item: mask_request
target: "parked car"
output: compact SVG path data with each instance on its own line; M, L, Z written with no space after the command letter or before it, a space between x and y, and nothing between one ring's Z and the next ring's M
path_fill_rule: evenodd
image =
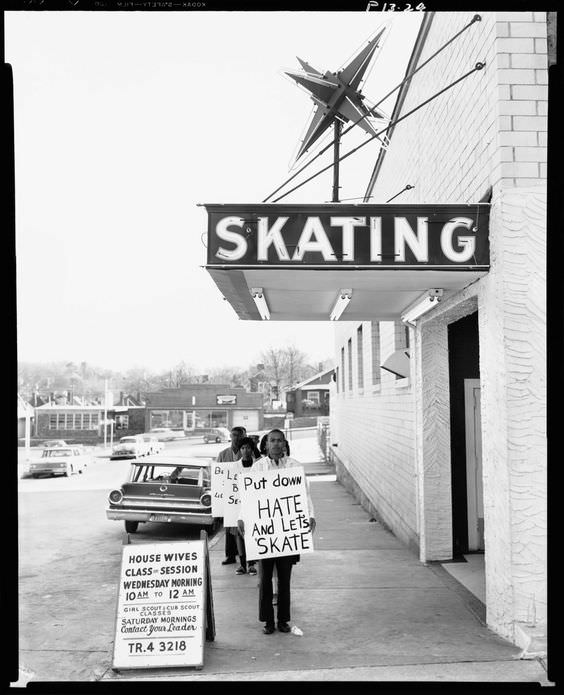
M147 451L147 455L160 454L164 449L164 443L158 440L154 435L143 435L143 439L146 445Z
M41 455L40 459L31 462L29 468L30 477L49 476L69 476L73 474L81 474L86 466L89 458L79 447L66 447L59 446L44 448Z
M203 438L205 443L214 442L226 442L230 441L230 431L226 428L220 427L218 428L212 428L208 431L204 433Z
M167 427L157 427L149 430L148 434L155 437L160 441L172 441L178 436L171 428Z
M59 447L63 447L68 446L66 442L67 441L65 441L61 439L56 439L52 440L47 440L43 443L43 447L46 448Z
M109 494L109 505L106 509L107 518L111 520L124 520L127 533L136 533L139 523L150 522L164 522L199 525L216 528L219 520L211 515L211 484L210 480L211 462L205 459L166 455L131 461L131 468L127 479L119 489L112 490Z
M113 447L112 452L110 456L110 460L126 458L136 458L146 455L147 447L142 435L129 435L121 438L118 444Z

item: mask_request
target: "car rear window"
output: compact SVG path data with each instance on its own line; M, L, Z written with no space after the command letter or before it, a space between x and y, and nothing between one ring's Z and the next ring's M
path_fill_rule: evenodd
M56 448L54 449L50 449L42 452L42 457L68 457L72 456L72 451L69 449Z
M209 470L204 468L194 468L170 465L172 466L137 466L134 472L132 482L164 482L168 484L173 483L192 485L209 485Z

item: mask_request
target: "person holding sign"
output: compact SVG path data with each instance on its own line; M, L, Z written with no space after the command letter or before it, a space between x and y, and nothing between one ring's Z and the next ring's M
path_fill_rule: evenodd
M274 610L272 601L273 595L272 578L275 567L278 578L277 625L279 632L290 632L290 586L292 566L299 559L299 555L283 548L276 551L276 556L272 556L259 560L260 574L259 599L259 621L266 623L263 629L263 634L271 634L275 631ZM266 441L266 455L254 463L251 473L262 472L273 472L300 467L303 473L300 462L286 455L286 440L283 432L277 429L273 429L268 433ZM301 533L294 533L294 538L305 536L314 531L315 527L314 513L307 478L303 475L303 482L306 492L309 517L300 520L302 527ZM239 524L240 532L245 533L244 522L240 514ZM258 479L255 484L266 484L266 478L271 476L264 476L264 483ZM260 504L261 513L265 508ZM246 479L243 478L242 491ZM273 507L273 515L276 508L276 503ZM274 524L274 519L271 515L270 519ZM247 479L252 482L250 474Z
M217 462L226 463L234 462L239 459L241 455L240 450L240 442L242 438L246 436L246 428L242 426L233 426L230 431L231 439L231 445L218 453ZM225 536L225 552L226 556L222 563L224 565L236 563L237 547L235 536L226 529Z
M241 458L233 464L233 469L238 477L245 470L249 470L253 465L254 461L260 458L260 453L257 448L254 440L250 437L244 437L240 442L240 446ZM257 571L255 565L257 561L251 560L247 562L246 555L244 538L239 528L235 527L233 531L236 538L237 547L240 560L240 566L235 572L239 575L247 573L251 575L256 575ZM226 528L226 532L231 530Z

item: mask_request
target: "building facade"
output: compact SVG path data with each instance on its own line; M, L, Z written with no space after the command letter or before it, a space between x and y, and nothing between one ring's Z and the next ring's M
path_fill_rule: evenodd
M303 381L286 391L286 411L293 414L295 418L313 416L328 416L330 407L330 394L334 371L332 367L319 373Z
M398 319L347 321L346 311L335 330L336 392L331 405L331 435L338 476L364 504L425 562L462 559L465 553L484 553L487 624L499 634L521 646L527 646L531 628L543 632L547 620L546 528L546 385L545 276L548 64L546 12L486 12L402 87L392 120L399 118L481 62L486 65L395 127L375 166L366 195L374 202L384 202L402 190L402 204L490 202L490 272L449 295L410 325ZM472 20L473 12L426 14L407 70L411 73ZM382 364L399 349L408 356L408 375L382 370Z
M104 421L106 425L105 441L109 442L124 436L143 433L145 429L145 406L109 406L105 411L103 405L88 405L82 406L46 404L35 409L34 439L63 439L69 443L96 444L104 442Z
M203 383L182 386L144 394L146 406L145 424L147 429L164 426L183 430L187 433L197 433L210 428L221 427L231 428L236 425L244 426L249 432L261 429L263 425L263 393L250 393L241 387L231 387L227 385Z

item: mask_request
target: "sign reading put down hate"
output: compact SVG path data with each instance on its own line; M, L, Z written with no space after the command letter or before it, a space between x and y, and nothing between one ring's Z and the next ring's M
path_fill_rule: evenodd
M205 572L206 562L204 541L175 542L126 545L123 549L115 632L113 669L144 668L171 666L203 666L203 652L205 623L206 579Z
M238 484L241 503L241 514L245 527L245 545L247 560L264 559L313 552L313 540L310 528L308 502L305 473L303 467L298 466L279 470L261 471L251 471L247 473L239 473Z

